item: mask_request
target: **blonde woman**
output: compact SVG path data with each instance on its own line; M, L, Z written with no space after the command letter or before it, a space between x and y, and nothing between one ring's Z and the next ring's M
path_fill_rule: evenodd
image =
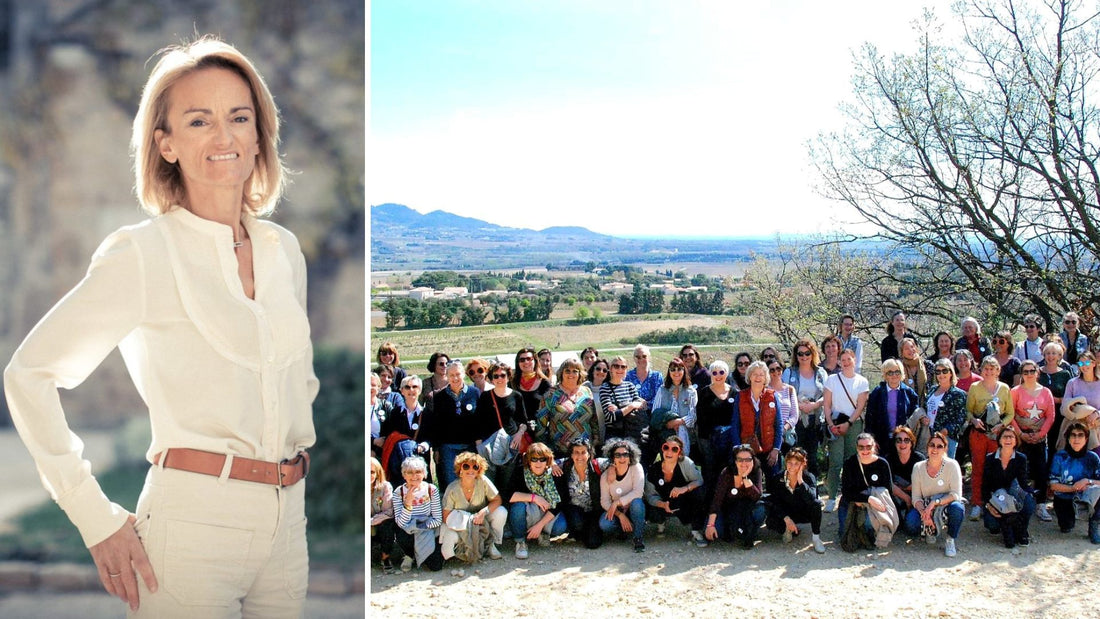
M970 440L970 449L972 460L972 494L970 520L975 521L980 517L984 503L982 494L983 474L986 461L986 456L997 449L996 436L1006 426L1011 426L1015 414L1009 386L1000 381L1001 367L996 357L991 355L982 360L980 367L981 381L973 384L968 392L967 405L967 422L971 425Z

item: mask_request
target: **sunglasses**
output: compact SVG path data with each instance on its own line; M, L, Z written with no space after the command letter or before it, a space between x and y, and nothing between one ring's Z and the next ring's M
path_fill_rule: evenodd
M596 373L608 373L608 368L604 366L598 366L594 368L593 367L593 372Z
M992 341L993 344L1003 344L1008 343L1008 340L1007 340L1000 338L994 338Z
M714 370L710 372L712 376L725 376L727 372L723 370Z
M643 359L648 358L648 355L634 355L634 358L637 359Z
M539 456L537 457L533 457L528 460L532 463L544 463L548 461L548 458L543 456Z
M1025 324L1024 326L1026 330L1027 329L1037 328L1037 325L1035 324Z
M435 367L446 367L446 365L450 362L446 361L439 361L436 365Z
M506 379L508 374L504 373L494 373L491 378L494 380L499 379Z
M531 357L527 356L529 357L520 357L518 360L519 363L529 362L533 362L535 357Z
M812 353L809 351L801 350L803 351L797 351L796 356L801 357L811 357Z
M628 366L624 364L612 364L610 367L613 369L626 369Z
M671 366L668 371L671 373L674 372L684 372L685 368L683 367Z
M1092 361L1085 359L1087 360L1082 360L1077 363L1079 367L1087 367L1092 365Z
M406 385L401 387L402 390L419 390L421 387L418 385Z
M662 445L662 451L664 452L679 453L680 449L678 445Z
M381 357L382 356L394 356L394 353L389 351L383 351L379 353Z
M928 445L929 450L930 449L934 449L941 450L946 448L946 445L941 444L932 442L931 441Z
M461 464L461 470L469 470L480 471L480 464L475 463L466 462Z
M745 458L739 457L734 460L739 463L752 463L754 459L750 458Z
M1076 324L1079 322L1076 320L1064 320L1063 323L1066 324Z
M735 367L748 367L751 363L752 362L737 362Z
M895 438L895 443L902 444L911 444L912 440L907 437L897 437L899 438Z
M1082 433L1078 432L1074 432L1069 434L1069 438L1087 438L1087 434Z
M482 375L486 373L486 369L478 367L468 372L471 375L475 374Z
M945 369L940 368L942 369L937 369L934 371L936 375L946 375L951 374L951 370Z
M773 374L777 374L782 372L782 368L778 367L771 367L773 368L769 368L769 373Z
M563 369L563 374L579 374L580 370L573 368L568 368L564 370Z
M900 376L901 372L897 370L886 371L885 374L887 376Z
M868 452L873 450L874 449L873 445L857 445L857 450L863 452Z
M686 351L681 354L682 357L695 357L697 353L690 351Z
M613 458L618 459L627 459L631 458L629 452L617 452L613 454Z
M1026 375L1037 374L1039 370L1033 369L1028 369L1026 370L1022 370L1021 374Z

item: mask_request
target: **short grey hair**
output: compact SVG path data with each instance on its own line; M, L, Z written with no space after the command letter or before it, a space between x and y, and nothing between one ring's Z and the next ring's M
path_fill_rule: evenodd
M426 474L427 470L427 465L425 461L421 456L413 455L404 459L401 464L401 473L404 475L409 472L420 471Z
M967 323L971 323L975 326L976 332L979 336L981 333L981 328L980 324L977 319L971 316L965 316L960 323L963 328Z

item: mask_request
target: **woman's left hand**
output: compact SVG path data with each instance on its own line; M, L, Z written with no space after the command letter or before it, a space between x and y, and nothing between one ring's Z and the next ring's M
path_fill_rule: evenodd
M544 511L549 510L549 504L544 498L537 494L533 494L531 502L537 506Z
M534 540L538 538L542 533L543 527L541 523L536 523L528 529L526 537L528 539Z
M131 514L124 525L112 535L89 548L91 554L98 571L101 583L109 594L113 595L128 603L132 611L139 609L139 597L137 577L140 574L150 592L155 593L158 587L158 583L147 555L134 527L137 518Z
M774 467L778 461L779 453L779 449L772 449L769 454L767 460L769 467Z
M473 524L480 526L484 522L485 514L486 509L482 509L475 513L472 519Z

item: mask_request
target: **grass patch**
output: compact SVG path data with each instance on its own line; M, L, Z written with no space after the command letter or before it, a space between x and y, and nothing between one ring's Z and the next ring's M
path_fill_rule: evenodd
M92 565L92 559L78 531L65 514L53 501L47 501L16 518L17 531L0 536L0 559L40 562L68 562ZM311 526L307 533L310 545L310 562L313 567L354 568L363 566L365 554L363 534L352 535L333 531L317 530ZM149 466L142 464L117 467L97 476L104 493L117 503L128 509L134 510Z

